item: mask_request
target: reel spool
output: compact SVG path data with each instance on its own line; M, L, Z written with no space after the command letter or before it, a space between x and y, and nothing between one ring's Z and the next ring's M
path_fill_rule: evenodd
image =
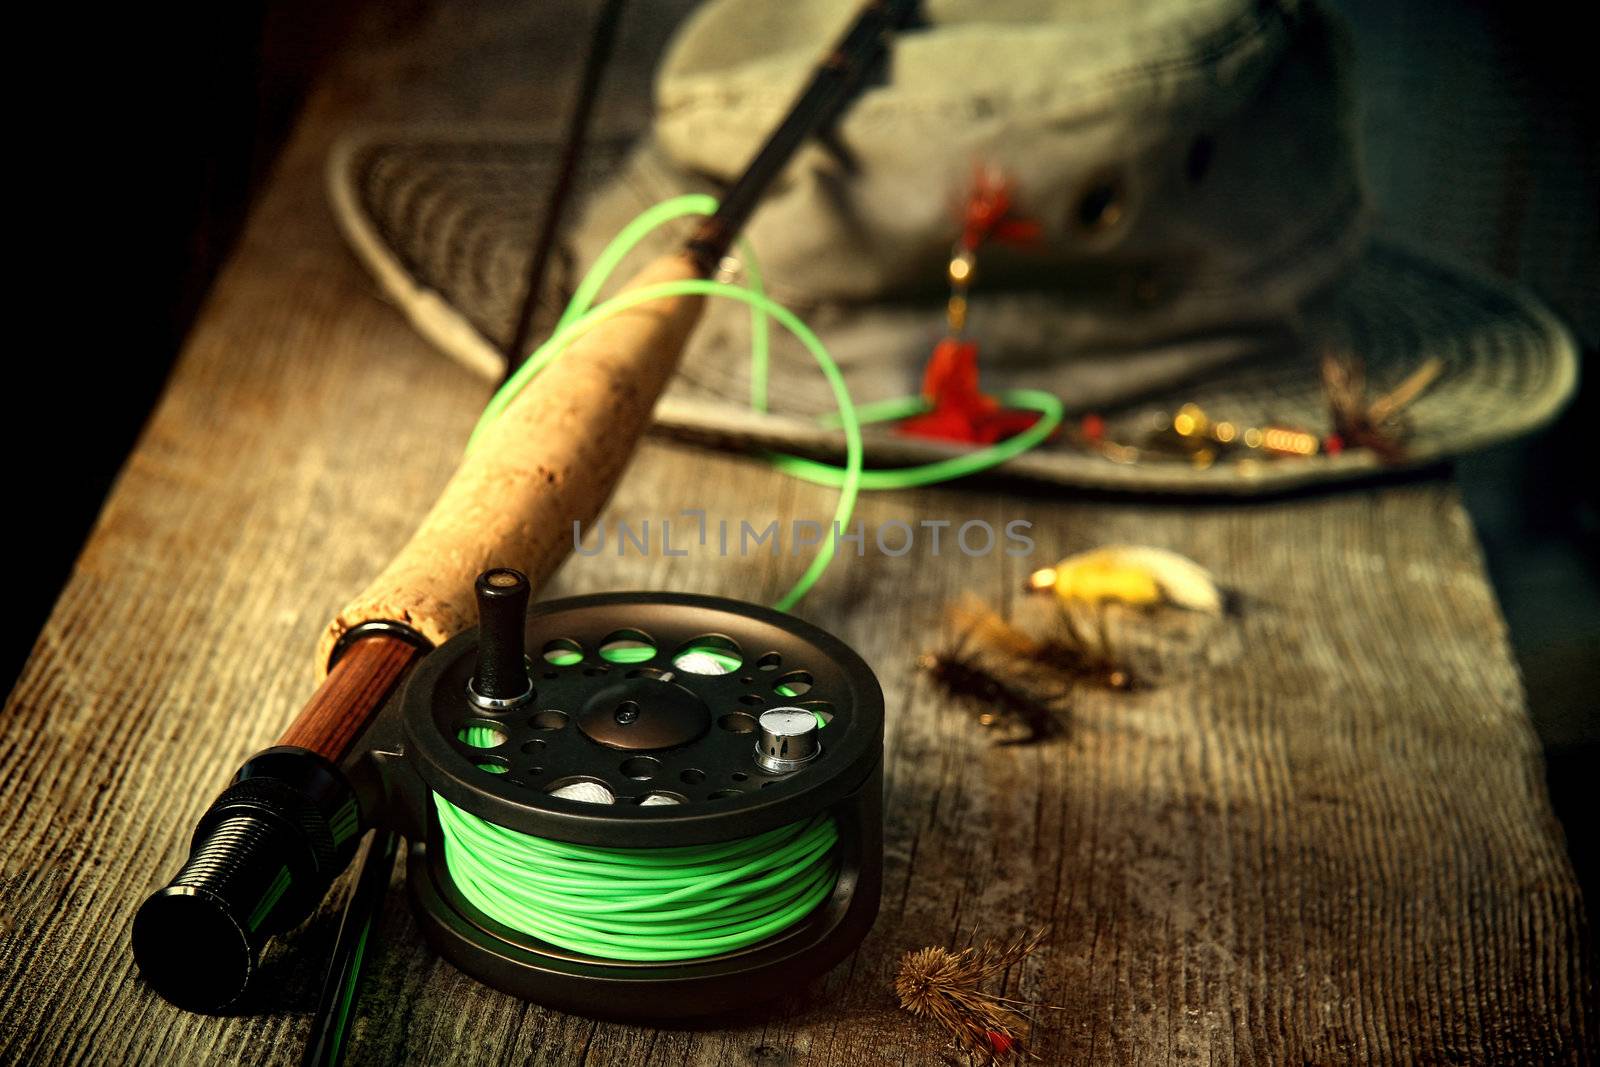
M858 945L876 917L881 883L882 693L869 668L852 650L822 630L770 609L721 598L681 594L606 594L546 602L510 616L485 586L493 571L479 580L480 629L457 636L423 659L376 728L374 763L410 843L407 882L416 914L432 947L464 971L513 995L586 1015L630 1019L664 1019L722 1012L789 992L834 965ZM452 872L475 859L455 851L472 845L447 835L439 820L442 803L487 823L549 841L620 851L715 846L831 817L839 837L831 847L832 887L806 914L752 943L682 959L630 959L625 944L602 956L555 944L497 920L475 905ZM526 673L511 670L527 649Z

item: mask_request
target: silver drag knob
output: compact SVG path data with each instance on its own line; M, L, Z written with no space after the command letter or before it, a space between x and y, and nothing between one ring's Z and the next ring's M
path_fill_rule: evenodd
M816 716L808 710L794 707L781 707L767 710L759 717L759 735L756 747L756 763L771 773L783 773L795 770L817 756L821 750Z

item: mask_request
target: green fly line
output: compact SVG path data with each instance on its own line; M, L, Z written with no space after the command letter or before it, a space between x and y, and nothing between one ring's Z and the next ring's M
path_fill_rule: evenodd
M487 917L565 949L607 959L663 962L704 958L752 945L804 918L831 894L838 875L836 823L829 813L766 833L712 845L620 849L565 843L515 831L475 816L435 793L447 867L461 894ZM789 310L766 295L755 259L747 243L739 246L747 285L704 279L670 281L623 292L595 306L595 299L624 258L649 234L675 219L715 213L716 199L695 193L667 200L641 213L609 243L583 278L553 332L491 398L468 441L469 453L521 391L587 331L630 308L667 297L702 296L736 300L750 307L752 332L750 405L755 411L766 412L770 320L790 332L814 360L831 390L836 410L820 423L843 432L846 459L841 466L793 455L769 454L771 464L792 476L840 490L832 519L837 532L848 527L859 491L901 489L948 481L992 468L1042 443L1063 421L1061 400L1041 390L1015 390L1000 395L1005 404L1041 415L1030 428L998 444L922 465L865 471L861 425L897 420L928 410L919 396L856 406L841 371L816 334ZM806 570L773 606L787 612L814 586L835 556L835 538L825 538ZM489 727L463 729L458 738L472 748L492 748L505 738ZM709 648L698 651L734 671L740 662L726 652ZM501 775L506 767L485 761L478 768ZM634 662L635 649L625 649L614 662ZM565 663L581 662L581 653L571 650Z

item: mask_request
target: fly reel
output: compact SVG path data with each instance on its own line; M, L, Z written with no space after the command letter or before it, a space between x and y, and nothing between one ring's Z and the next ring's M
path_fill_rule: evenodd
M541 603L525 613L527 582L514 572L499 571L479 581L480 629L452 639L422 660L378 726L363 780L375 768L410 846L407 881L414 908L430 945L462 970L511 994L590 1016L658 1019L717 1013L783 994L828 969L860 944L876 915L881 881L882 693L869 668L851 649L823 631L773 610L721 598L680 594L604 594ZM619 902L617 884L637 875L646 887Z

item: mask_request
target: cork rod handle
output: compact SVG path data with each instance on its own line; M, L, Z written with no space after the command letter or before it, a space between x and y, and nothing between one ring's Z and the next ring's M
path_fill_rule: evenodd
M571 549L573 522L592 520L607 501L624 470L701 312L702 297L685 296L653 300L604 321L579 339L505 410L455 473L415 534L386 569L333 619L318 647L319 670L325 670L336 641L350 628L376 619L404 623L436 645L474 623L474 580L481 571L500 565L525 572L536 591L561 563ZM628 284L632 288L698 277L700 272L688 257L676 254L656 260Z

